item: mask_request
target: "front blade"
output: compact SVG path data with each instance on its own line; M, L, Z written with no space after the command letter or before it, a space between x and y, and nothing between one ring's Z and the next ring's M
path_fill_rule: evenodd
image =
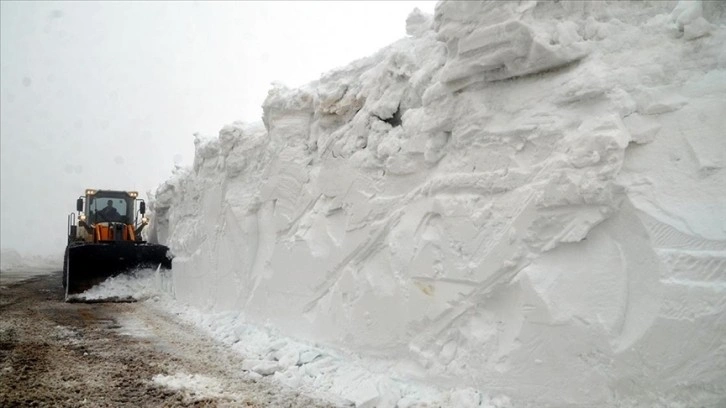
M141 268L154 268L171 269L171 259L167 256L168 250L167 246L153 244L111 243L91 243L69 247L68 257L67 294L77 294L85 291L111 277L124 273L129 273Z

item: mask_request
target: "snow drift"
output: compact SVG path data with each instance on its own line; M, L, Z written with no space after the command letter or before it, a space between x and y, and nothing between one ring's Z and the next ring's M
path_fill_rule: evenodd
M153 206L157 218L151 234L175 252L173 289L177 299L210 311L240 311L250 323L268 324L288 335L380 359L377 369L447 388L468 387L509 396L514 406L639 406L676 403L709 406L726 405L726 136L726 8L723 2L443 2L437 5L435 18L415 11L407 20L408 37L296 90L275 85L265 102L263 124L232 123L211 140L196 139L195 164L158 188ZM375 388L366 404L385 406Z

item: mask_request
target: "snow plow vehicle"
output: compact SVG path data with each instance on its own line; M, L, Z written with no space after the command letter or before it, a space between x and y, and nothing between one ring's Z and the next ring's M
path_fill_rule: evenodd
M67 300L69 295L81 293L108 278L143 268L154 268L171 269L172 260L168 247L143 241L141 232L150 220L145 216L146 206L136 191L119 191L87 189L84 195L77 198L76 209L78 215L74 212L68 216L68 241L64 256L63 283Z

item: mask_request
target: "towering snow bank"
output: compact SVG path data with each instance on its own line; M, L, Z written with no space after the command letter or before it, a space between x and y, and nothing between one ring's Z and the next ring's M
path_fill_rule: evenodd
M409 37L299 89L273 88L264 104L264 126L237 123L224 128L217 139L196 142L195 165L159 188L154 206L158 218L154 233L175 251L174 288L178 299L215 311L241 311L250 323L269 324L290 335L390 361L377 367L444 387L469 387L510 396L514 406L642 406L656 403L716 406L726 403L726 332L726 137L726 12L723 2L639 3L607 2L444 2L437 5L435 19L415 11L407 21ZM368 404L386 405L373 392Z

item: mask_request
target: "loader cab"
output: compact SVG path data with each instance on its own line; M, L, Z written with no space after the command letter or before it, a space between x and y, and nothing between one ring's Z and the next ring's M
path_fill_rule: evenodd
M143 216L145 212L145 203L138 198L138 193L134 191L119 191L87 189L84 196L79 197L76 203L76 209L78 213L76 226L76 214L69 215L69 242L79 240L88 242L109 241L107 240L137 241L141 240L141 232L144 226L148 224L148 219ZM139 200L138 211L142 216L141 220L137 219L137 201Z
M108 222L131 224L134 218L134 199L130 197L124 192L102 192L88 197L87 202L88 209L86 213L89 221L93 224Z
M82 210L89 224L108 223L113 223L134 224L136 216L136 203L138 194L135 192L104 190L98 190L88 189L86 192Z

